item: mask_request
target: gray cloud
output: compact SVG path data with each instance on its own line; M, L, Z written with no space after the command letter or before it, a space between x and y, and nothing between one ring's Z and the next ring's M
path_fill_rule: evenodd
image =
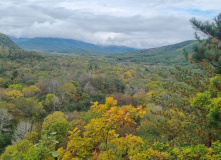
M0 2L0 32L13 36L20 37L51 37L68 38L80 40L91 43L106 45L121 45L140 48L147 48L160 46L180 42L185 40L194 39L193 36L194 31L189 23L189 19L194 16L200 19L211 19L218 14L219 7L221 4L220 0L212 0L208 2L208 0L188 0L184 1L176 0L157 0L153 1L147 0L114 0L108 1L94 0L92 1L88 0L74 1L66 0L62 1L54 0L9 0Z

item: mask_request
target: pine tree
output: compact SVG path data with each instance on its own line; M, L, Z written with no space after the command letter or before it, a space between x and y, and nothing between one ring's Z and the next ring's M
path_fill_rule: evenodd
M197 18L192 18L190 21L193 26L196 30L201 32L207 36L207 39L201 40L197 33L195 35L196 38L199 43L194 45L193 48L193 53L190 57L187 52L187 51L184 50L184 54L189 61L196 64L201 66L206 71L210 72L211 68L212 68L214 73L221 74L221 42L220 44L221 38L221 13L216 17L214 18L214 22L209 23L211 22L208 21L202 22L196 19Z

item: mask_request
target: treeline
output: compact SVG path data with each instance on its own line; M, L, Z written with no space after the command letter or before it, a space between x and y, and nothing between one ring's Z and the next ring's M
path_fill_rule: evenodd
M193 41L189 40L191 41L187 41L172 45L165 46L163 47L148 49L135 51L122 54L114 54L107 57L109 57L113 58L119 61L125 61L138 63L142 63L154 65L158 64L159 65L170 65L168 66L175 65L188 65L188 64L183 57L183 50L184 48L190 52L191 54L192 52L192 45L196 43L197 42Z

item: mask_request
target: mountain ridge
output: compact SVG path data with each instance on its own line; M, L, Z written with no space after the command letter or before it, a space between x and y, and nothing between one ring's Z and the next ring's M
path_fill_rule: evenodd
M197 42L194 40L190 40L186 41L170 45L154 48L146 49L135 51L129 52L122 54L115 54L107 56L110 58L113 58L119 61L125 61L141 63L143 62L152 64L150 63L157 64L155 63L173 64L177 64L181 63L185 64L186 63L185 59L183 55L183 51L184 47L189 53L192 53L192 45L193 45Z
M7 36L4 34L0 33L0 46L9 47L7 48L16 49L20 49L20 47L15 43Z
M107 46L97 45L85 42L72 39L55 38L47 37L26 38L17 38L11 37L14 42L23 49L39 51L43 52L47 52L66 53L79 53L79 52L83 53L84 52L90 54L93 52L97 52L94 54L103 55L101 54L114 53L122 53L130 51L138 50L138 49L122 46L113 46L115 45Z
M155 48L136 50L127 47L117 46L100 46L80 41L70 39L50 38L32 38L30 43L30 39L26 38L16 38L10 37L10 38L5 35L0 33L0 46L8 47L12 49L21 49L15 43L19 44L24 44L23 42L29 43L29 49L19 46L23 49L28 50L32 50L44 52L63 53L71 53L79 55L99 56L103 56L114 59L118 61L123 61L139 63L154 64L168 64L166 65L175 64L187 64L184 57L182 53L184 48L190 53L192 52L192 45L196 43L196 41L192 40L182 42L170 45ZM69 44L75 42L74 46L69 46ZM56 44L61 43L57 47L53 48ZM45 43L42 47L41 45L44 41ZM129 52L125 52L129 50L127 49L131 50ZM48 45L52 45L49 48ZM35 49L32 48L35 47ZM85 47L86 44L86 49Z

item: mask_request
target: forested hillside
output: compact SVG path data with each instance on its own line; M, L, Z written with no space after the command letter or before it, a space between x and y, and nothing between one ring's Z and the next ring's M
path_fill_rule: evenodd
M221 13L213 23L201 22L193 18L190 23L210 37L202 41L197 35L197 42L189 41L161 48L142 51L138 53L130 53L123 59L116 59L117 55L110 57L86 56L63 54L47 54L10 48L6 45L0 46L0 160L48 160L53 159L66 160L73 159L114 160L129 159L133 160L190 159L221 159L221 111L220 107L221 101L221 61L220 57L221 43L220 31ZM150 58L163 56L169 55L168 62L155 60ZM180 60L182 49L183 59L188 65L184 67ZM133 61L134 55L143 55L137 61ZM170 64L182 64L175 67ZM174 54L179 54L179 56L172 58ZM148 53L151 62L148 62Z
M0 34L0 46L3 46L8 47L12 49L20 49L10 38L5 35L1 33Z
M84 55L105 55L113 53L122 53L136 50L138 49L121 46L104 46L87 43L84 42L71 39L51 38L13 38L12 36L12 40L19 46L23 49L39 51L44 52L64 53L68 53Z
M118 105L132 104L135 106L142 103L139 102L139 95L145 96L146 87L146 83L153 80L151 79L162 81L167 75L168 69L160 66L161 70L151 66L141 66L136 64L120 63L104 58L90 57L86 57L67 55L48 54L46 55L31 51L16 50L5 47L0 47L1 58L0 60L1 72L0 70L1 101L0 105L2 114L10 118L6 120L1 129L1 136L2 152L4 147L10 144L14 144L24 138L28 131L32 131L28 127L20 136L17 130L24 130L18 126L21 125L26 125L21 127L35 126L34 132L39 132L43 119L48 115L56 111L62 111L70 116L70 122L78 117L87 118L86 114L93 114L88 116L88 121L93 117L94 113L90 113L86 112L91 106L90 102L97 101L101 103L105 103L105 97L111 96L118 100ZM71 117L73 112L77 117Z
M196 42L192 40L193 41L187 41L172 45L170 45L162 47L149 49L134 51L122 54L114 54L108 57L111 57L119 61L126 61L138 63L157 64L171 65L172 64L181 64L185 65L187 64L184 58L183 57L183 50L184 48L190 52L191 54L192 50L192 45L196 43Z

